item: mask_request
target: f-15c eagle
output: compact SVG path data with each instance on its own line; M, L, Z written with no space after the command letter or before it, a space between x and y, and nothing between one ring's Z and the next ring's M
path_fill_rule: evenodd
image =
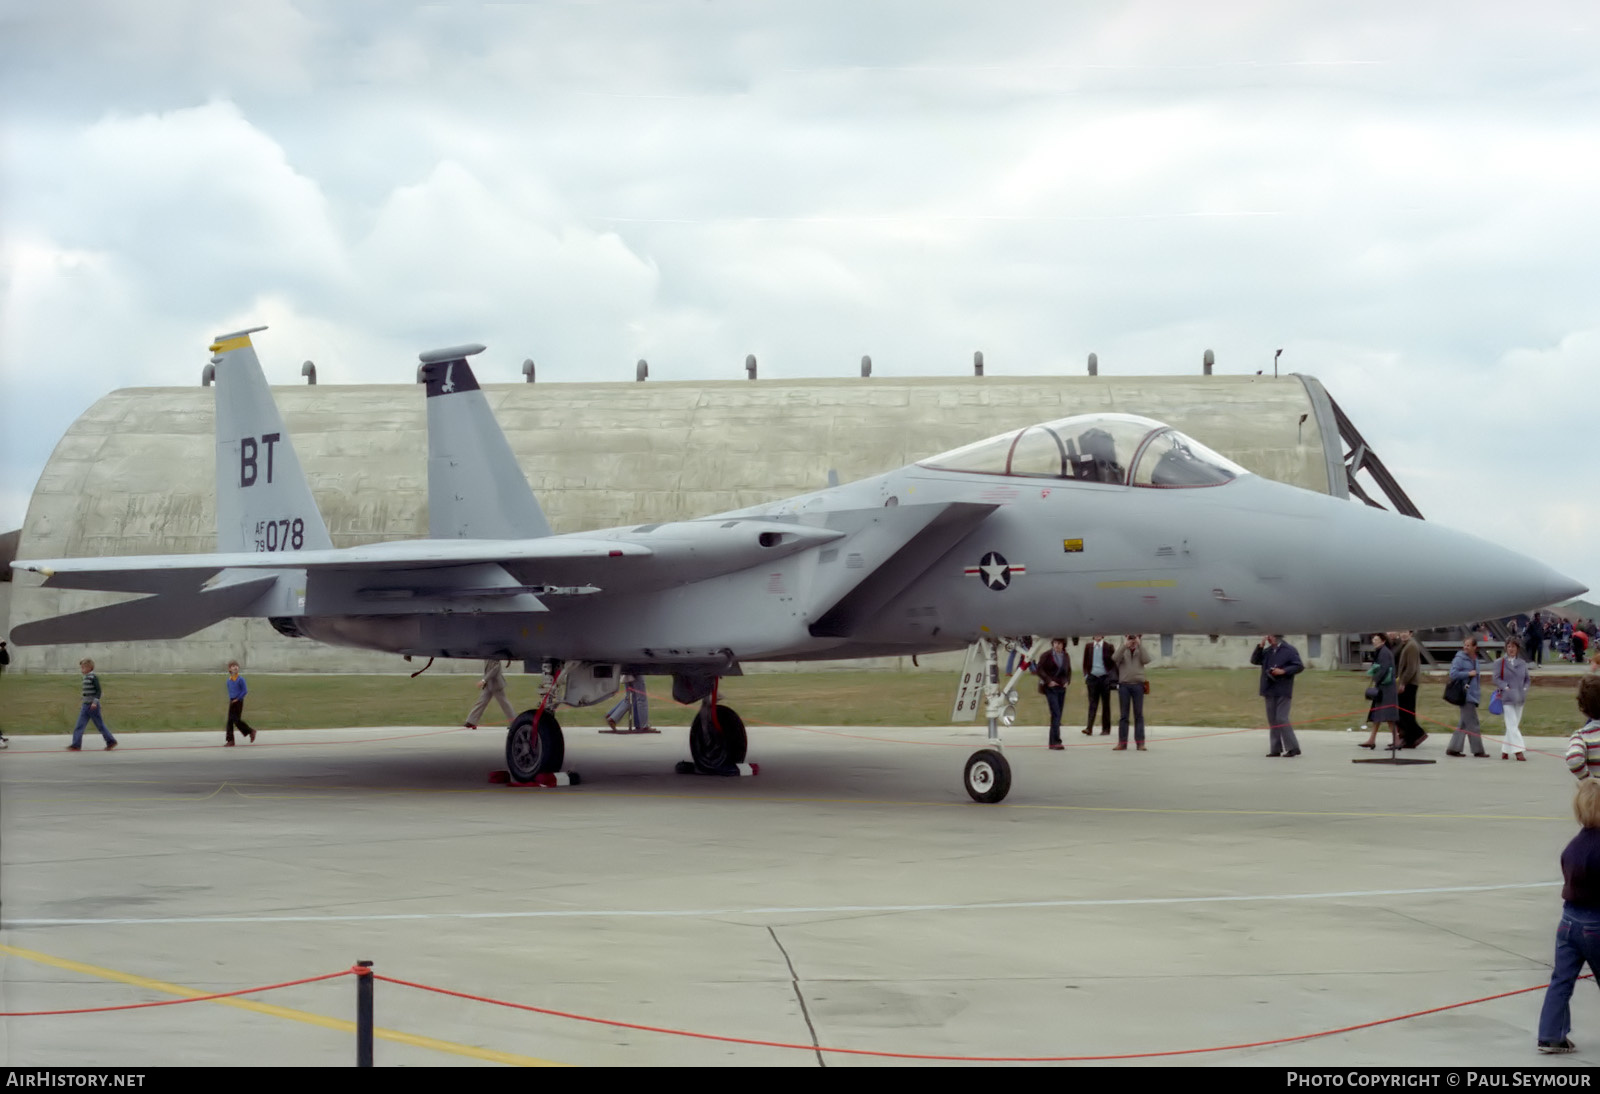
M701 519L554 535L467 363L483 346L470 345L421 354L428 432L429 537L334 549L250 341L258 326L214 341L218 553L13 562L51 587L148 594L141 599L20 625L11 636L20 645L180 638L229 617L266 617L283 635L416 657L514 658L542 668L544 703L512 721L505 751L511 777L523 782L562 768L565 742L554 709L608 698L624 673L670 675L678 702L702 704L689 733L695 763L713 770L744 761L748 740L740 717L716 701L718 680L750 662L906 655L967 648L977 684L962 702L971 714L984 705L990 745L969 758L963 781L976 801L1001 801L1012 781L997 729L1014 711L1016 693L998 669L1002 651L1031 649L1035 636L1098 633L1234 634L1355 632L1496 617L1578 595L1584 587L1539 563L1466 534L1261 478L1161 422L1122 413L1069 417L1003 434L864 480Z

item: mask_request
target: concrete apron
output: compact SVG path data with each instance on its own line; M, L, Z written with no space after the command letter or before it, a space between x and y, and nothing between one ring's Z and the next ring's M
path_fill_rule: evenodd
M485 781L503 763L501 730L262 731L258 744L222 749L220 733L124 734L117 752L61 753L64 740L19 736L0 758L0 1011L55 1009L174 997L131 976L213 992L328 972L371 958L380 973L477 994L612 1019L743 1038L897 1052L979 1056L1133 1055L1295 1037L1535 985L1547 980L1560 904L1558 854L1575 830L1560 740L1535 738L1529 763L1447 758L1437 734L1420 751L1438 765L1403 768L1351 764L1359 734L1303 731L1301 758L1265 759L1266 732L1152 728L1145 754L1068 730L1069 749L1048 753L1039 727L1008 731L1015 789L1003 806L973 805L960 787L960 765L981 740L968 728L766 728L750 720L756 778L674 776L671 765L688 754L680 734L625 739L569 730L566 755L582 786L512 791ZM344 1064L353 1060L353 982L346 978L253 997L255 1008L211 1003L64 1018L0 1018L0 1064ZM560 1019L377 984L377 1024L407 1036L378 1042L377 1063L817 1064L817 1052L715 1042ZM1583 982L1573 1001L1575 1057L1539 1058L1533 1049L1541 991L1312 1041L1150 1060L1178 1064L1593 1064L1600 1060L1600 998ZM823 1052L830 1067L894 1061Z

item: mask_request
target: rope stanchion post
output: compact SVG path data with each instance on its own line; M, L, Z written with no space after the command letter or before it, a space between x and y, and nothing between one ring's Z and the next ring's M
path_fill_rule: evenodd
M373 996L374 976L372 970L373 961L363 960L357 962L355 967L357 987L357 1067L373 1067Z

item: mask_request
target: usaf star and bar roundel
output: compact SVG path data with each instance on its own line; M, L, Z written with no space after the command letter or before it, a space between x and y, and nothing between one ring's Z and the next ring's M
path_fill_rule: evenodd
M965 568L964 573L968 576L979 576L988 588L995 591L1002 591L1009 587L1013 576L1026 573L1025 565L1008 563L1004 556L995 551L989 551L982 558L978 566Z

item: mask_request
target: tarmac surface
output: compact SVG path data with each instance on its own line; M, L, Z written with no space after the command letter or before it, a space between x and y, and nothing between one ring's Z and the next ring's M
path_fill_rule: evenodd
M219 733L124 734L116 752L64 753L61 738L17 737L0 757L0 1012L96 1007L234 990L343 970L363 958L388 977L614 1021L801 1046L744 1045L552 1016L377 982L378 1065L518 1063L864 1065L904 1061L827 1049L972 1057L1120 1057L1158 1065L1580 1065L1600 1063L1600 992L1581 981L1572 1005L1576 1056L1540 1057L1534 1049L1541 990L1308 1040L1205 1052L1199 1050L1310 1035L1545 984L1560 910L1558 853L1575 832L1562 740L1534 738L1529 762L1446 758L1437 732L1417 753L1437 765L1352 765L1360 733L1302 732L1302 757L1265 759L1266 732L1152 728L1149 752L1111 752L1106 738L1069 733L1065 752L1044 751L1040 728L1007 730L1014 790L998 807L969 802L959 774L982 729L751 728L755 778L676 776L684 731L628 738L570 729L566 754L583 785L543 790L491 786L486 775L503 764L503 730L262 731L258 744L222 749ZM352 1064L355 981L345 977L232 999L109 1013L0 1018L0 1065Z

